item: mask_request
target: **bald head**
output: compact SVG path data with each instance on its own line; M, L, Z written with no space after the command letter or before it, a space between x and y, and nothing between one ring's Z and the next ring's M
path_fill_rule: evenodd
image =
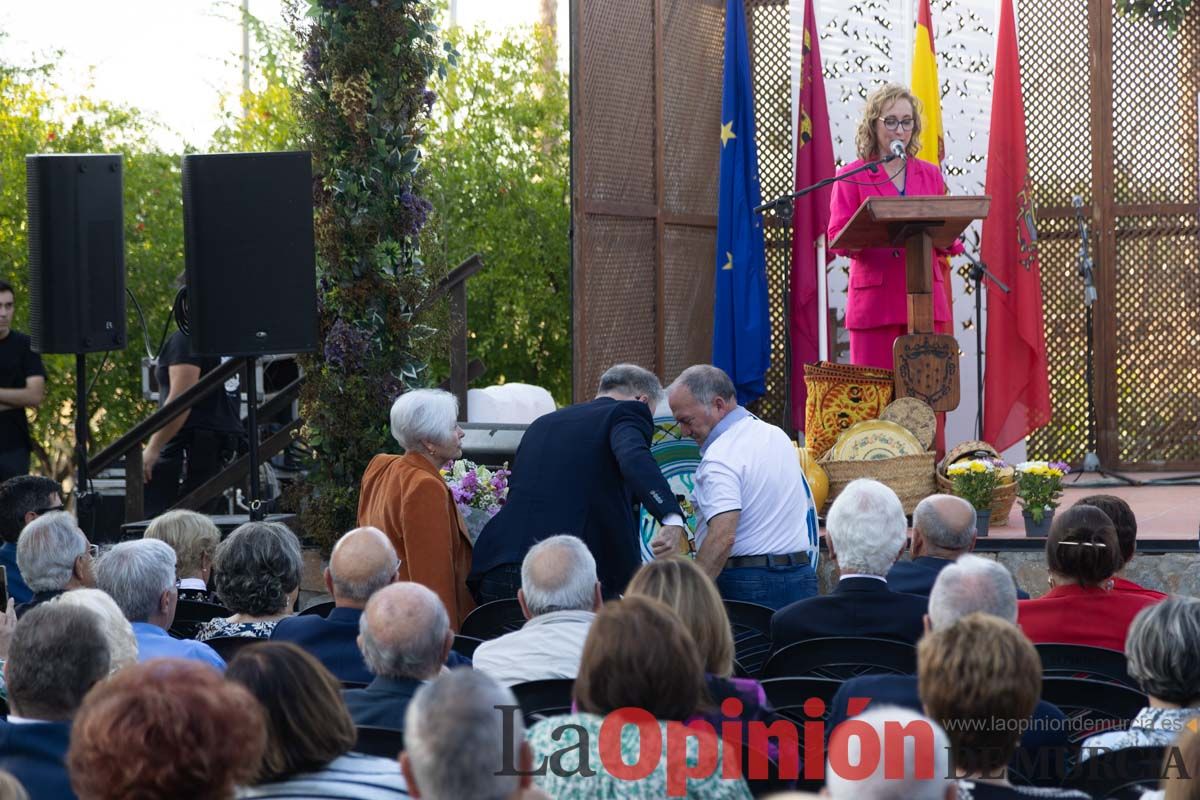
M363 608L373 594L396 579L399 562L396 552L385 534L379 529L372 527L361 527L350 531L340 538L333 548L326 574L328 588L338 607Z
M558 535L543 540L530 549L522 563L522 587L518 595L529 617L559 611L572 610L595 611L600 601L599 587L594 557L581 540L571 535Z
M398 679L407 678L426 680L436 675L447 657L453 638L446 610L437 595L422 585L409 582L390 584L372 595L360 620L358 643L369 670L376 676Z
M952 559L973 550L976 534L976 516L974 507L965 500L954 495L936 494L926 498L919 503L913 514L914 536L920 536L924 543L923 554Z

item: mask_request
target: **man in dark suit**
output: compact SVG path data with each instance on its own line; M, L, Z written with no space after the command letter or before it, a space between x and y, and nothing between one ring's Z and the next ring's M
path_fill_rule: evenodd
M0 722L0 768L13 774L32 798L74 798L65 762L70 736L71 720L88 690L108 674L110 661L108 644L102 633L97 615L87 609L48 603L31 609L18 623L13 634L5 669L10 710L7 721Z
M420 685L438 675L454 641L447 612L438 596L420 584L404 582L391 584L377 591L367 603L363 612L358 643L367 666L374 678L365 689L344 690L343 698L355 724L403 730L407 706Z
M915 644L923 632L923 619L927 606L927 598L891 591L884 576L906 546L907 523L900 500L890 488L874 480L860 479L850 483L835 500L826 518L827 543L831 559L837 563L840 573L839 583L831 594L801 600L775 612L771 622L771 637L776 650L803 639L834 636L890 638Z
M0 487L0 537L4 541L0 548L0 566L6 567L8 594L18 604L29 603L33 594L25 582L16 560L17 541L25 525L44 514L64 510L60 486L57 481L43 476L21 475L5 480Z
M971 555L965 555L940 571L930 594L927 622L930 631L947 629L960 619L973 613L985 613L1015 624L1017 615L1017 600L1015 584L1011 575L999 562ZM835 727L867 706L898 706L922 712L917 676L871 675L850 679L843 684L833 699L826 728L827 738ZM1022 733L1021 746L1026 748L1065 747L1068 743L1069 728L1062 710L1042 700L1033 711L1033 723Z
M922 500L914 509L910 561L900 560L893 565L887 576L888 585L893 591L928 596L939 573L961 556L973 551L976 541L976 516L974 508L965 500L954 495L935 494ZM1017 588L1019 599L1028 599L1028 594Z
M472 569L468 582L480 603L514 597L520 587L520 563L533 544L552 535L569 534L580 538L592 552L605 597L618 596L641 563L640 539L633 504L637 500L664 526L650 546L656 556L677 552L684 529L681 509L649 450L653 428L651 406L661 394L661 385L653 373L631 364L610 367L601 377L596 398L542 416L528 426L514 459L507 503L485 527L474 546Z
M386 534L376 528L364 527L347 532L334 546L324 576L326 588L333 597L335 606L326 617L311 614L288 617L278 623L271 636L271 640L292 642L312 654L339 680L345 682L368 683L373 679L356 641L359 634L360 616L373 593L398 580L399 559Z

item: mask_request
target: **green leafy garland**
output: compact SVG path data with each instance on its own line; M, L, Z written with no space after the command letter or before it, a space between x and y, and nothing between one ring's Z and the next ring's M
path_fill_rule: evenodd
M1132 17L1145 20L1158 27L1163 27L1172 35L1176 34L1182 26L1189 12L1195 6L1195 0L1117 0L1117 9L1119 13Z
M371 457L394 447L387 425L390 403L403 391L423 385L433 329L417 324L417 310L439 278L419 258L419 234L432 207L423 195L420 146L435 95L427 88L433 75L443 73L456 54L439 40L433 3L422 0L310 0L302 17L294 3L290 19L304 52L304 78L299 96L300 114L313 155L315 224L318 270L319 351L302 359L307 378L301 397L305 439L314 451L315 466L290 500L300 511L304 533L326 548L355 524L360 477Z

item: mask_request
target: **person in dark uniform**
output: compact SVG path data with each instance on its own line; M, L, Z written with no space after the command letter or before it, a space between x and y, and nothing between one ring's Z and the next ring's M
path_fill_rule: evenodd
M143 468L145 482L145 512L147 519L157 516L217 474L236 453L244 429L231 396L220 388L208 394L189 410L182 413L152 435L143 452ZM155 371L160 397L160 406L176 399L222 363L218 357L192 355L189 335L177 330L166 342L157 360Z
M12 285L0 279L0 482L29 472L32 443L25 408L38 406L45 397L45 372L40 355L32 351L30 336L12 329L15 306L15 297Z

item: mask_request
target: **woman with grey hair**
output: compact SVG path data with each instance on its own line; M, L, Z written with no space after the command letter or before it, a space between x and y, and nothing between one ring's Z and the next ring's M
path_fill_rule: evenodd
M1106 732L1092 736L1084 741L1081 759L1091 755L1089 748L1119 749L1170 745L1188 724L1200 718L1200 600L1189 597L1171 597L1139 612L1129 629L1125 647L1129 674L1137 681L1149 698L1149 705L1140 711L1126 730Z
M122 668L138 662L138 643L130 623L112 597L102 590L89 588L80 588L65 593L51 601L53 604L78 607L89 609L97 615L101 632L108 643L110 659L109 675Z
M176 569L180 600L217 603L216 595L209 588L216 550L221 540L220 531L209 517L191 510L175 509L160 515L151 522L145 533L145 537L162 540L172 547L177 556Z
M406 392L395 401L390 412L391 432L405 455L378 454L372 459L362 477L356 525L381 529L388 537L400 558L399 580L420 583L439 595L453 625L456 629L475 605L465 583L472 563L472 546L463 520L439 468L462 455L461 441L464 434L457 422L458 404L454 395L440 390L425 389Z
M294 533L283 524L272 522L249 522L238 527L217 547L215 559L215 591L224 606L234 613L227 618L216 618L201 626L195 638L200 641L221 637L235 636L268 639L279 620L289 615L299 589L302 566L300 544Z

